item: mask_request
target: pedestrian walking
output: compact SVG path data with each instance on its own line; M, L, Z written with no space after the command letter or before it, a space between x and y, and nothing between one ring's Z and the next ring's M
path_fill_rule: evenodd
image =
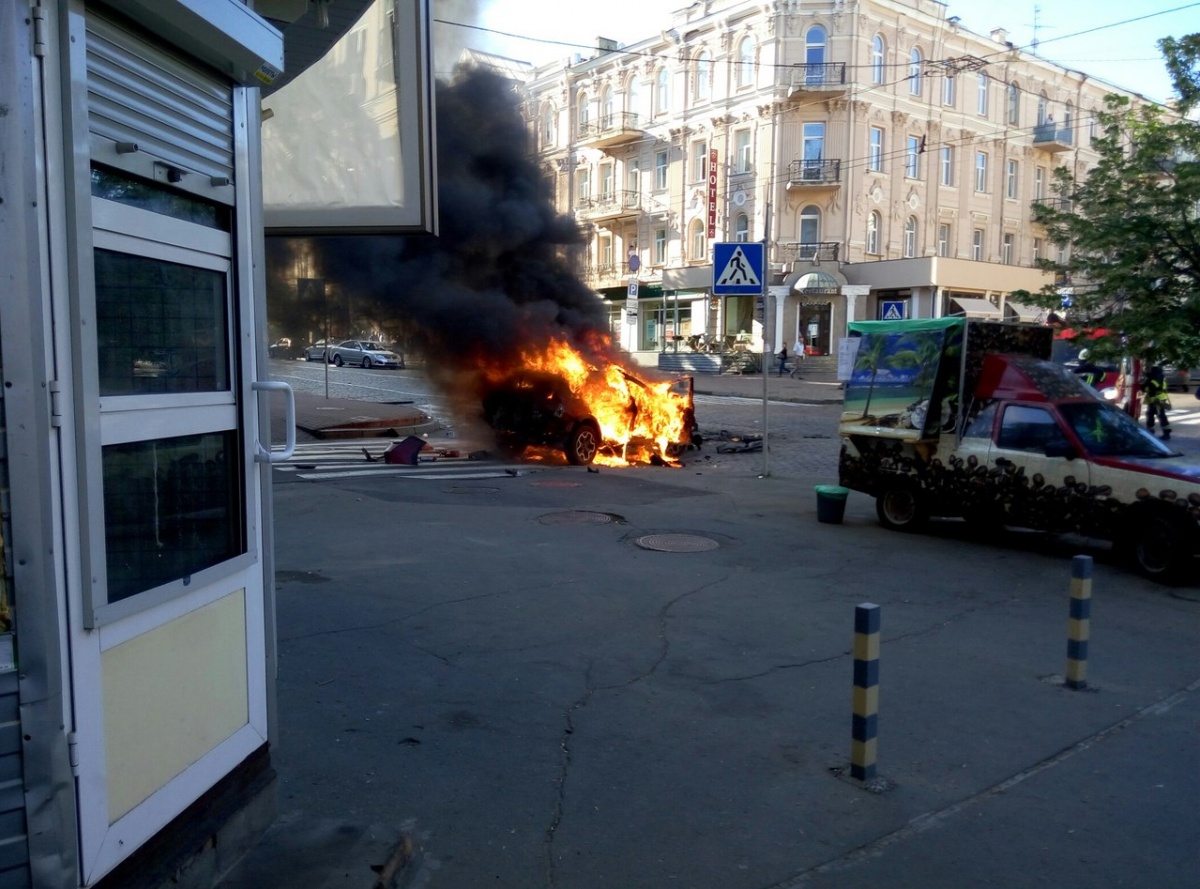
M804 338L802 334L798 332L793 348L793 364L791 374L792 378L801 378L800 372L804 358L806 357L806 350Z
M1169 420L1167 414L1170 404L1163 369L1160 365L1153 365L1150 369L1142 387L1146 405L1146 426L1150 432L1154 434L1156 418L1161 427L1161 437L1164 441L1169 439L1171 433Z
M779 363L778 374L781 378L784 375L786 368L788 353L786 342L781 347L781 348L778 354Z

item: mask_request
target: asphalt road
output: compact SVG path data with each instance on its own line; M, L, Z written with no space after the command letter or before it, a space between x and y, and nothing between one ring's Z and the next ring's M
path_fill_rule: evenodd
M1145 581L1084 542L1009 532L982 540L951 521L915 536L880 529L869 498L851 494L843 525L818 523L813 487L836 476L836 406L770 406L772 474L763 478L761 455L700 453L680 469L601 470L482 462L418 467L406 472L304 477L292 467L276 472L275 511L279 649L279 732L272 759L279 773L280 821L225 888L367 886L403 836L413 850L398 885L428 887L783 889L787 887L1189 887L1199 884L1200 690L1200 586L1168 590ZM850 750L853 607L865 601L882 607L878 793L842 778ZM1096 558L1088 690L1064 689L1070 559L1082 551ZM706 429L752 432L763 410L749 398L704 398L698 411ZM411 374L342 369L337 386L387 386L440 406Z

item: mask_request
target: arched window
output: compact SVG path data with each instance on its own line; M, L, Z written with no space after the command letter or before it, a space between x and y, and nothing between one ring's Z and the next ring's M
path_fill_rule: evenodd
M872 43L871 62L871 82L874 84L882 84L884 80L885 54L885 45L883 37L877 34L873 39Z
M866 252L869 254L879 254L879 241L880 215L877 211L873 211L868 215L866 238Z
M921 75L922 63L922 55L919 48L914 47L910 54L910 59L908 77L910 95L920 96L922 92L922 79Z
M1048 99L1044 92L1038 96L1037 115L1037 123L1039 126L1044 124L1051 119L1048 103Z
M586 92L581 92L577 95L576 105L577 135L582 136L587 135L590 123L590 103Z
M749 241L749 219L746 213L740 213L736 218L734 224L734 241L744 243Z
M655 114L660 115L666 114L670 109L670 73L666 66L661 66L658 71L656 79L654 100L655 102Z
M697 101L707 101L711 99L711 60L707 52L701 52L696 61L695 94Z
M826 32L824 28L818 25L808 29L805 38L805 62L806 81L809 85L824 84L826 77L825 71L826 53Z
M986 71L980 71L978 75L977 86L977 114L982 117L987 117L989 113L989 97L990 77Z
M631 75L628 80L626 86L626 112L632 115L640 115L644 112L641 106L641 97L638 79L636 75Z
M614 111L612 91L607 85L601 90L599 107L600 124L603 129L608 129L614 125Z
M736 83L739 88L750 86L754 80L754 43L751 37L746 36L739 41L737 49L736 76Z
M819 250L819 246L821 239L821 212L819 208L813 205L808 205L802 208L799 219L799 241L801 245L801 259L813 259Z
M694 261L706 259L707 254L707 244L706 227L703 220L694 220L690 226L690 259Z
M557 142L557 134L556 129L557 113L552 104L546 104L542 110L540 131L542 146L546 148L554 147Z
M1007 92L1007 124L1014 126L1019 125L1020 111L1020 90L1018 84L1014 81L1008 85Z
M912 258L916 256L917 248L917 220L915 216L909 216L906 221L904 232L904 256L907 258Z

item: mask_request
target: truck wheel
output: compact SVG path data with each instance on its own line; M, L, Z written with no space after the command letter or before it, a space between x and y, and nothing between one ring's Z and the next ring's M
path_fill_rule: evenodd
M1174 516L1163 510L1157 510L1152 514L1139 516L1137 523L1129 526L1131 534L1129 553L1137 570L1148 578L1164 584L1178 584L1192 574L1197 548L1195 534L1190 534L1183 516Z
M879 522L889 530L910 531L918 529L925 521L925 513L915 486L907 483L899 482L886 485L878 491L876 498L876 511Z

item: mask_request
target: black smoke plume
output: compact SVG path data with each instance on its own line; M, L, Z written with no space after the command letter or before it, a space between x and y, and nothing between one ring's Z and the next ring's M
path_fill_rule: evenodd
M269 238L269 268L290 269L300 249L316 257L315 274L355 301L355 317L363 317L360 306L372 305L377 318L400 318L409 332L409 346L424 357L430 376L448 388L473 388L472 368L482 363L518 366L520 349L556 338L570 343L599 365L615 359L607 334L607 313L601 300L573 275L566 256L585 241L572 218L556 213L550 198L550 186L532 155L529 129L521 116L514 86L496 74L477 69L459 71L453 83L439 83L437 91L437 149L440 232L438 236L350 236L310 239ZM334 336L352 336L356 331L333 329ZM284 319L272 313L273 327Z

